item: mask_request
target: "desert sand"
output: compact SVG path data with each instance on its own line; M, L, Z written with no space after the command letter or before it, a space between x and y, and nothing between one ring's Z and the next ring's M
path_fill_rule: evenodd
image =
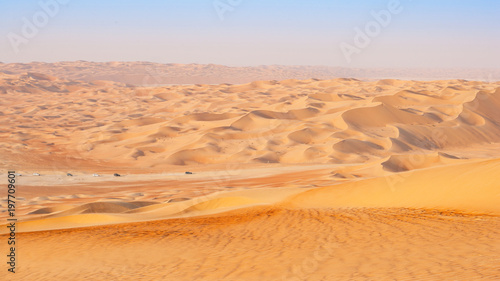
M173 84L221 84L226 83L237 84L250 83L255 81L316 78L321 79L343 78L348 77L362 79L371 79L378 80L387 78L409 80L427 80L464 79L478 81L500 81L500 70L488 68L467 69L459 68L353 68L340 67L291 65L229 66L214 64L206 64L156 63L141 61L119 62L94 62L81 60L49 63L43 62L19 63L0 63L0 72L7 74L14 74L21 75L27 72L42 73L66 79L90 82L97 80L109 80L137 86Z
M350 78L258 81L244 84L136 86L115 81L78 81L47 74L6 72L0 75L1 113L0 126L1 178L7 179L7 170L16 170L16 207L18 247L18 271L7 280L499 280L500 274L500 83L459 80L413 81L392 79L365 81ZM5 184L0 187L0 250L7 253L7 189Z

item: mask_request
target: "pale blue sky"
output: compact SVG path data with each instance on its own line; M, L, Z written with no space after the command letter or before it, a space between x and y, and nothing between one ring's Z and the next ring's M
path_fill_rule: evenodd
M61 0L57 12L44 18L47 13L39 3L58 3L57 0L36 0L10 1L0 0L0 62L61 61L81 60L96 61L148 61L164 63L211 63L237 66L271 64L296 65L318 65L360 67L441 67L500 68L500 30L500 1L426 0L343 1L321 0L298 1L290 0L242 0L220 18L214 6L214 0L181 0L173 1L145 0L141 1L121 0L108 1L82 0ZM387 10L387 5L392 1L399 2L402 10L399 14L392 14L390 23L370 38L370 43L360 48L354 44L355 27L362 29L373 20L372 11ZM348 60L340 47L343 42L358 49ZM26 35L26 20L38 29ZM238 3L234 0L221 0L217 3ZM35 26L36 16L40 27Z

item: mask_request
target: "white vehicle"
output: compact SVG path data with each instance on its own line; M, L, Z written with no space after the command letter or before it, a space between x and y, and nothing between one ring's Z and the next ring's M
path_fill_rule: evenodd
M33 176L40 176L40 174L38 173L33 173Z
M100 175L96 173L94 173L93 176L95 177L99 177Z

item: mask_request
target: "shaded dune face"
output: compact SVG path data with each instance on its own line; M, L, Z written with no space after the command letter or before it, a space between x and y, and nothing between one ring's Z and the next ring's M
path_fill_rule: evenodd
M422 82L391 80L365 82L353 79L261 81L240 85L183 85L159 87L133 87L111 81L76 82L36 73L24 75L1 74L0 89L4 94L1 131L3 163L12 167L45 167L49 169L88 167L134 167L144 169L160 168L170 165L186 165L240 163L322 164L335 163L365 163L371 161L387 162L390 171L403 171L409 168L403 161L388 160L394 153L408 155L424 153L458 151L472 146L500 142L500 95L499 84L457 80ZM425 163L439 163L433 160Z

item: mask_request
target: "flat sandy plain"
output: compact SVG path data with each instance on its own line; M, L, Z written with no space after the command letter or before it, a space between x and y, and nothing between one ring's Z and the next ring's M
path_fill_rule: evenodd
M2 255L2 280L500 280L500 83L448 80L423 82L395 80L361 81L355 79L258 81L246 84L182 85L138 87L111 81L74 81L38 73L12 74L0 74L0 146L3 183L0 188L0 247ZM16 177L17 257L16 274L9 274L5 265L7 249L7 169L22 174Z

